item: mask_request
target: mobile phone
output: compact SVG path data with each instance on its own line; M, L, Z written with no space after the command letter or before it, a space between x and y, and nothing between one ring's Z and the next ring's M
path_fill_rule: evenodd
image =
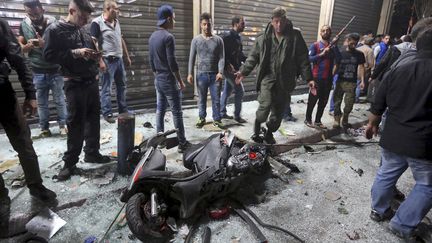
M39 46L39 40L33 40L31 41L34 46L37 47Z

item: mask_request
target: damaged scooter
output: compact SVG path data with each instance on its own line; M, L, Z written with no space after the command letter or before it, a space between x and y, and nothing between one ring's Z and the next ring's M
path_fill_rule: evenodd
M175 129L156 135L144 141L134 149L128 158L128 162L137 164L131 178L130 185L122 192L121 201L126 203L126 216L129 228L136 237L144 242L165 242L173 237L173 231L171 225L178 220L186 220L197 214L214 213L215 218L225 213L220 210L212 212L208 210L212 203L221 199L226 198L237 190L241 182L250 173L258 173L268 166L267 158L268 152L265 146L257 144L249 144L239 139L229 131L213 135L196 145L192 145L183 155L183 163L188 170L176 172L166 170L166 157L157 146L163 144L168 149L177 145L177 137L168 137L175 133ZM266 241L262 233L257 232L261 243Z

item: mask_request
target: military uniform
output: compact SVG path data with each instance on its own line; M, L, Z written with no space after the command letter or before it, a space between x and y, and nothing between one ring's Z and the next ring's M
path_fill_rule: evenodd
M249 75L257 65L257 75L256 88L259 93L258 97L259 105L256 114L254 133L258 134L261 128L260 124L267 121L267 127L269 132L275 132L279 127L282 120L284 110L291 92L293 91L296 85L296 77L299 72L305 80L312 80L312 75L310 65L308 58L308 50L300 31L293 28L290 22L283 35L279 40L275 35L271 23L269 23L264 33L258 36L253 48L243 66L241 67L240 72L245 76Z

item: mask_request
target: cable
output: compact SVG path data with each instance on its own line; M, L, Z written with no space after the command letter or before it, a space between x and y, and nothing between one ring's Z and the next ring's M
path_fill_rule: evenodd
M243 205L244 208L246 212L247 212L263 227L268 228L274 230L278 230L283 232L291 236L297 240L302 243L306 242L300 238L293 233L285 229L273 225L267 224L261 221L255 213L245 206Z

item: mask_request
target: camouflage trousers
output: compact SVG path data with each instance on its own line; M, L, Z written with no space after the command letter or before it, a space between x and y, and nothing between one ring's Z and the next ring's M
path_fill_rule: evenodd
M356 82L343 81L339 80L338 79L334 92L334 106L335 104L334 115L335 117L340 116L342 115L341 106L343 98L344 100L345 105L343 110L344 116L348 116L348 114L352 111L355 100L355 96ZM344 99L344 95L345 93L345 97Z

